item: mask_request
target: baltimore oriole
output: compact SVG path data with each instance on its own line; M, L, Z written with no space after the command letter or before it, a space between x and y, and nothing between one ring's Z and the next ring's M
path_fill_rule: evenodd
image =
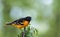
M29 22L30 24L31 18L30 16L26 16L28 17L21 18L10 23L5 24L7 25L11 25L17 28L23 28L27 26L28 26Z

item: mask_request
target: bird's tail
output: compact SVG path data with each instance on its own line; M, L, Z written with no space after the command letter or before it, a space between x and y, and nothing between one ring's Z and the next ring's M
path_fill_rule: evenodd
M12 23L8 23L5 25L12 25Z

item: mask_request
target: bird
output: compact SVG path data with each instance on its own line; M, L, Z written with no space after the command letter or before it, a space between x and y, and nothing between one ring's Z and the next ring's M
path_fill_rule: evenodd
M5 24L8 25L10 25L20 29L28 26L31 20L31 17L30 16L26 16L28 17L21 18L10 23Z

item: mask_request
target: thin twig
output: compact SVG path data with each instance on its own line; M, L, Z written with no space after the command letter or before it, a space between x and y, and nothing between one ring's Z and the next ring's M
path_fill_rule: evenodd
M25 27L24 30L22 33L22 37L25 37L26 29Z

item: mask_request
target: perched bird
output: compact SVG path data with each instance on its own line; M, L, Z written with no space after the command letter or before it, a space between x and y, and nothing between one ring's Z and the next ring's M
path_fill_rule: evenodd
M10 23L5 24L7 25L11 25L17 28L21 28L20 29L25 27L28 26L29 22L30 24L31 18L30 16L26 16L28 17L21 18Z

